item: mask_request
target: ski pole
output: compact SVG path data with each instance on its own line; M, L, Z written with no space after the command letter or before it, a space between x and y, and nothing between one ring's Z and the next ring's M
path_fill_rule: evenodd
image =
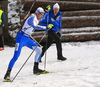
M38 43L31 35L30 38L34 41L41 47L43 47L39 44L41 43Z
M35 47L35 48L31 53L22 66L14 77L12 81L13 82L19 73L27 62L31 56L38 46ZM46 32L40 40L39 43L39 45L42 40L43 40L44 36L45 38Z
M45 51L45 57L44 66L44 70L46 70L46 61L47 51ZM48 37L48 28L47 31L47 35L46 44L46 48L44 49L47 49L47 45ZM47 25L48 27L49 19L49 14L48 12L47 19Z
M32 9L36 1L37 0L34 0L32 5L28 13L24 18L24 20L29 16L30 12Z

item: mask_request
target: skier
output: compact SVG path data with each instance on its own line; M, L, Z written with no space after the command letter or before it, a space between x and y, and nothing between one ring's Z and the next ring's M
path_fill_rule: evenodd
M58 58L56 59L64 61L65 60L68 58L63 57L62 52L62 47L60 38L62 33L61 30L62 29L61 26L61 18L62 16L60 10L59 12L60 7L58 3L56 3L55 5L54 3L53 9L50 9L50 6L47 6L48 11L49 9L48 13L45 14L40 22L41 25L44 26L49 26L46 28L49 28L48 33L47 31L48 35L47 41L46 44L43 46L42 51L41 59L42 57L43 56L45 51L50 47L53 42L53 40L55 40L57 49L57 52ZM41 63L41 60L40 61Z
M16 38L16 42L14 55L10 62L6 73L4 77L4 80L8 82L11 82L10 77L11 71L20 54L21 50L23 46L27 46L29 48L33 50L35 49L36 53L34 65L33 69L33 73L36 74L42 74L49 73L47 71L43 70L42 70L38 68L40 59L41 57L42 49L35 43L36 42L29 38L30 36L34 31L35 30L46 30L46 27L38 25L39 24L39 20L41 20L42 16L43 18L44 12L43 8L39 7L35 12L35 14L32 14L25 22L23 26L21 31L17 34Z

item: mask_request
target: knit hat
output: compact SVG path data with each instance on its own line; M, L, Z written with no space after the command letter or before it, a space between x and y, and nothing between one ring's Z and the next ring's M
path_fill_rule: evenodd
M53 9L56 8L60 9L60 7L58 3L56 3L55 5L54 3Z

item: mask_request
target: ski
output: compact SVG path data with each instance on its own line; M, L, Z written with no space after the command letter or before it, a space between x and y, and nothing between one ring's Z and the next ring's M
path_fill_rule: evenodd
M89 68L90 67L87 67L78 69L79 70L85 70Z
M41 73L37 73L34 75L40 75L44 74L55 73L53 72L45 71Z

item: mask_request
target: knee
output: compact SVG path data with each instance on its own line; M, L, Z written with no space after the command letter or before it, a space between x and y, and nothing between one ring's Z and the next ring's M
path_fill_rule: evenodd
M42 49L39 47L37 47L36 50L37 53L40 54L42 53Z
M57 41L58 43L61 42L60 38L58 36L56 39L56 43Z
M18 61L17 60L20 55L20 53L15 51L13 58L14 61Z

